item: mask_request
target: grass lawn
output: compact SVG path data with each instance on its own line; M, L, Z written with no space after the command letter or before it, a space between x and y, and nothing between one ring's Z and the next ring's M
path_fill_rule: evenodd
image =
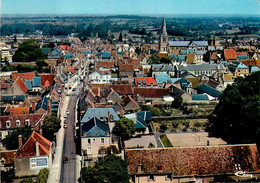
M173 147L166 134L162 134L161 136L160 134L160 138L162 142L165 147Z

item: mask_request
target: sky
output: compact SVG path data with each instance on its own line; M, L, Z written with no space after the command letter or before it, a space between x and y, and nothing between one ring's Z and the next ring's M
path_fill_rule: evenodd
M111 14L115 15L119 14L132 15L158 14L162 15L173 14L210 14L251 15L260 15L260 0L0 0L1 12L3 14Z

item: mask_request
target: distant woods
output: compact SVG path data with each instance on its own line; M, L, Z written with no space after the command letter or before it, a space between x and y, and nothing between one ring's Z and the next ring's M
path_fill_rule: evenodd
M127 31L128 33L151 37L156 37L161 30L162 17L134 16L126 16L107 16L85 17L27 17L23 18L19 17L14 18L8 17L2 17L1 35L26 34L36 33L36 31L40 32L44 35L55 36L66 36L72 33L74 33L82 39L86 39L90 37L110 38L111 34L109 33ZM210 17L203 16L201 17L166 17L167 29L168 35L173 36L180 37L183 39L195 39L200 40L209 38L211 35L218 36L224 36L229 35L229 36L249 34L257 34L260 30L259 17L220 17L222 16ZM240 31L231 34L227 31L234 28Z

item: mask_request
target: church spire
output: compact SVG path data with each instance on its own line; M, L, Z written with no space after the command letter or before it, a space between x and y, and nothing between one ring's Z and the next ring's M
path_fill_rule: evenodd
M162 31L162 36L168 36L167 33L166 28L166 24L165 17L163 18Z
M159 41L159 51L162 52L167 52L168 42L168 35L166 29L166 23L165 18L164 16L162 26L162 30Z

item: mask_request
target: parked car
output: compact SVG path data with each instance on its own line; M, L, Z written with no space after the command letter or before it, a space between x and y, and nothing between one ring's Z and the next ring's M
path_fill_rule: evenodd
M69 115L69 110L66 110L66 114Z
M68 157L64 156L62 161L63 163L64 164L68 162Z
M64 120L64 123L67 123L67 120Z
M64 128L66 129L67 128L67 124L64 124Z
M65 112L64 118L67 118L67 114Z

